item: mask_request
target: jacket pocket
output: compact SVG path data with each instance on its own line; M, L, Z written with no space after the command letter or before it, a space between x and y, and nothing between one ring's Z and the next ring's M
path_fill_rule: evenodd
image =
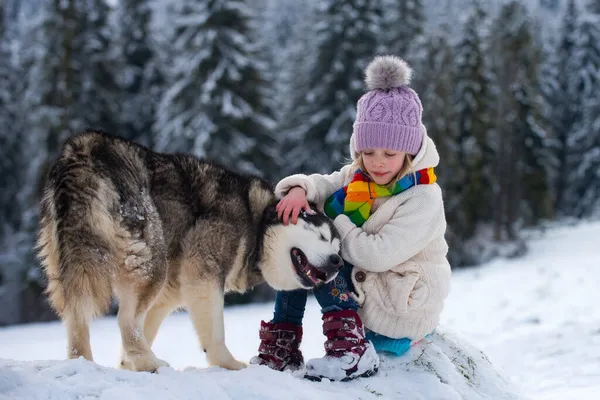
M373 302L388 313L395 315L401 315L406 313L415 307L414 303L419 301L427 293L424 293L424 285L420 284L419 275L416 271L413 271L400 273L392 271L387 271L380 273L368 273L367 279L362 287L365 294L365 302Z
M430 289L423 279L418 279L415 284L409 295L408 302L408 310L414 310L418 309L422 307L426 304L430 297Z

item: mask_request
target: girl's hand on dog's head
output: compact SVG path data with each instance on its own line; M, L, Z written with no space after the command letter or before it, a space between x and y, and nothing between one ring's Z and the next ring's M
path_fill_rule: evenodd
M302 210L310 212L312 211L306 197L306 193L304 189L300 187L293 187L280 201L276 206L276 210L278 214L278 218L287 226L290 221L294 224L297 223L298 216Z

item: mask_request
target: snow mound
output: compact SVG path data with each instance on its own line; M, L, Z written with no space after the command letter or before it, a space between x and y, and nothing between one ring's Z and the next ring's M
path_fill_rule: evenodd
M158 374L132 372L101 366L83 359L58 361L16 361L0 359L0 399L98 399L102 400L115 399L143 400L160 399L220 400L231 399L343 399L518 399L522 398L502 373L491 364L483 352L470 345L467 340L441 326L428 340L413 347L406 355L399 357L382 354L379 372L376 376L344 383L334 382L311 382L291 373L276 372L260 366L251 366L244 370L235 372L217 368L202 368L188 367L181 370L162 368Z

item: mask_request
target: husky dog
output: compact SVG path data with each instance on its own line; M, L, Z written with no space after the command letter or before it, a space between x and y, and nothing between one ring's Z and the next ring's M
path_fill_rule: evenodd
M339 236L331 221L322 214L303 214L297 224L284 225L279 222L275 208L277 201L271 186L257 177L241 175L189 155L157 153L137 144L97 131L88 131L67 140L56 162L51 166L41 202L41 224L38 242L39 252L48 280L47 292L52 306L64 322L68 335L68 358L82 357L93 361L89 335L89 321L105 312L114 294L119 300L118 322L122 338L121 368L139 371L153 371L168 364L155 356L150 348L161 323L172 311L180 307L187 308L209 364L235 370L243 368L245 364L234 359L224 342L223 297L226 291L242 292L264 281L277 290L308 288L334 279L341 265Z

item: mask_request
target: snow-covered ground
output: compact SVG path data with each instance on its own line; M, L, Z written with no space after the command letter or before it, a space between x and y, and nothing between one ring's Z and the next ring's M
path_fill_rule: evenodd
M63 361L66 346L65 333L60 323L33 324L0 329L0 399L211 399L385 399L511 399L522 398L551 399L597 399L600 394L600 308L596 304L600 298L600 222L589 222L574 226L560 227L532 235L529 254L521 259L495 261L480 268L454 272L452 292L448 300L441 325L429 343L413 348L405 357L383 357L378 376L346 383L307 381L288 373L279 373L255 366L236 372L207 367L187 315L183 313L170 316L160 330L154 349L157 356L170 362L172 368L162 368L158 374L138 373L111 368L117 363L119 335L115 318L103 318L92 324L92 347L97 364L81 360ZM254 355L258 344L259 320L271 318L271 304L229 308L226 312L226 340L232 352L238 359L247 360ZM317 303L311 301L305 319L305 336L302 348L306 358L321 356L323 340Z
M554 227L543 233L533 233L528 254L520 259L494 261L481 268L454 273L452 293L442 318L442 323L464 334L487 354L494 364L501 368L531 396L537 399L600 399L600 222L588 222L573 226Z

